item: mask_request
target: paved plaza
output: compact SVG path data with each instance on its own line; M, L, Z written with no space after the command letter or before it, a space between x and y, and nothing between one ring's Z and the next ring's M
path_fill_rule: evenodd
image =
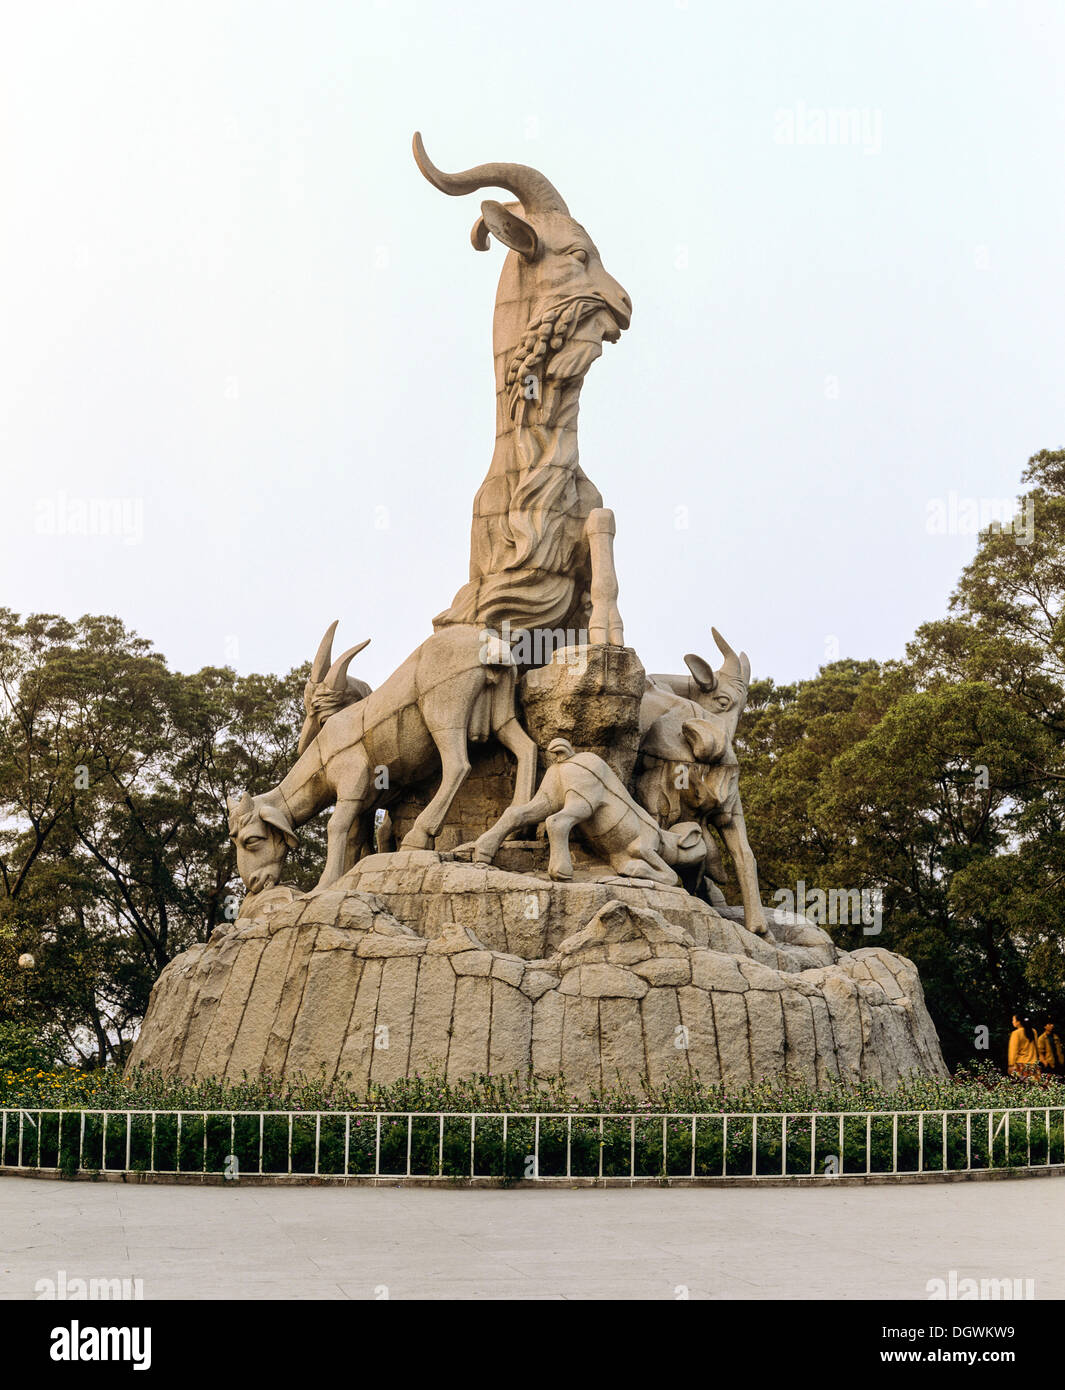
M73 1183L0 1177L0 1297L32 1299L40 1279L141 1279L145 1299L411 1299L673 1299L677 1298L924 1299L931 1279L1032 1279L1036 1299L1065 1298L1065 1182L1057 1178L923 1185L790 1189L601 1189L253 1188Z

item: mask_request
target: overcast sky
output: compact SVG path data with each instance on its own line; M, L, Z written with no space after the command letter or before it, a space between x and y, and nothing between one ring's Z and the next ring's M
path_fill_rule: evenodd
M420 177L409 150L415 128L443 169L497 159L534 164L554 182L635 304L631 330L591 368L582 397L581 463L618 517L617 557L627 638L651 670L677 670L685 650L711 651L711 622L751 655L755 676L806 677L835 655L898 657L918 623L939 615L974 544L963 503L1013 498L1028 455L1065 444L1065 9L1060 0L610 3L314 3L8 3L0 10L0 450L0 603L21 611L117 613L185 671L213 664L282 672L311 655L327 622L340 617L339 644L374 638L352 671L377 684L415 647L467 576L470 505L493 451L490 319L503 250L476 255L467 238L481 198L446 199ZM71 535L93 506L111 534ZM949 534L928 531L941 498Z

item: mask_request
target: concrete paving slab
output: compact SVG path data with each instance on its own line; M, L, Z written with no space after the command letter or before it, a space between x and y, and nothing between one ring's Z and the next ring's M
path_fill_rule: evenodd
M148 1299L365 1299L446 1299L673 1299L677 1298L922 1299L935 1278L1034 1279L1037 1299L1065 1298L1065 1185L1059 1178L906 1187L661 1189L249 1188L64 1183L4 1177L0 1179L0 1298L34 1298L41 1278L140 1278Z

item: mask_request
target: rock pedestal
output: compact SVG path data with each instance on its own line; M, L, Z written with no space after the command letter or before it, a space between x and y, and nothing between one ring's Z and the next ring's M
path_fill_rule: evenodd
M184 1078L260 1076L341 1079L357 1090L431 1070L454 1082L485 1073L564 1078L574 1095L589 1096L602 1087L656 1085L692 1077L733 1086L789 1074L820 1085L836 1080L894 1082L911 1074L946 1075L914 965L880 948L839 953L825 932L797 918L771 914L771 939L761 939L680 890L591 878L559 884L415 851L372 856L331 889L303 896L281 887L247 900L247 915L171 962L158 981L129 1065Z
M630 781L639 747L639 711L645 687L645 672L642 664L632 648L593 645L559 648L546 665L527 671L518 685L526 730L543 752L554 737L566 738L575 748L593 752L604 759L626 785Z

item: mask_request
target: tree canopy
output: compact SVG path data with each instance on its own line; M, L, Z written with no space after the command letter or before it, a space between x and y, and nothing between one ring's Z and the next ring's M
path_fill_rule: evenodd
M256 675L240 678L230 669L207 668L189 677L169 671L162 657L115 618L86 616L74 623L53 615L19 616L0 611L0 1020L48 1020L60 1028L69 1046L101 1063L118 1054L144 1012L152 984L165 963L236 911L234 855L225 831L225 798L250 786L271 785L292 763L302 715L303 668L283 678ZM294 856L291 877L310 886L314 879ZM314 834L304 841L302 865L314 858ZM35 969L21 971L16 960L23 953L34 955Z
M834 937L845 947L883 945L915 960L949 1061L978 1061L986 1027L992 1052L1002 1056L1013 1012L1056 1015L1060 1027L1065 1006L1065 833L1065 452L1042 452L1029 461L1021 504L1036 519L1030 534L994 528L982 534L976 555L962 573L945 617L922 625L901 662L837 661L796 685L755 684L741 731L741 786L766 895L804 880L808 888L881 891L882 931L872 936L863 923L830 924Z

